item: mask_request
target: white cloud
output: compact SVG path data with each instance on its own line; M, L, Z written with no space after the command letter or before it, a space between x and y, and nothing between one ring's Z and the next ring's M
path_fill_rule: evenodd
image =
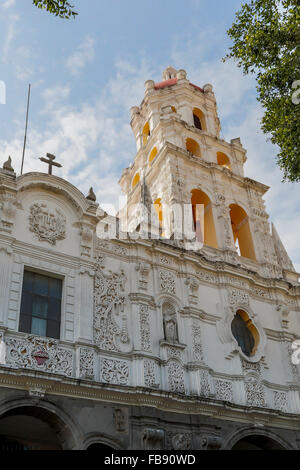
M66 64L70 71L72 75L78 75L83 68L89 63L92 62L95 56L95 52L94 48L95 44L95 40L89 35L87 35L75 51L71 54L67 60Z
M7 0L2 4L2 8L5 9L7 9L13 7L15 4L15 0Z
M10 15L7 22L7 29L3 43L2 50L2 62L5 63L8 61L11 45L14 39L17 34L17 24L21 18L17 15Z

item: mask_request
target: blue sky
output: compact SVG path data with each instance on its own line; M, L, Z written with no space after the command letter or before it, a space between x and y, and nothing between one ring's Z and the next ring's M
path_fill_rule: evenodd
M213 84L222 126L222 137L228 140L239 136L248 153L245 175L271 186L265 198L267 210L278 231L297 270L300 271L299 237L300 227L299 184L282 183L282 174L275 164L276 147L267 142L258 123L263 112L256 100L255 79L244 76L233 62L222 63L221 59L226 53L230 44L226 31L233 22L235 13L242 3L238 0L154 0L141 2L136 0L73 0L79 14L75 20L61 20L32 6L30 0L0 0L0 79L7 84L6 105L0 104L0 164L11 154L15 171L20 172L28 83L32 88L28 140L24 171L47 171L37 157L53 152L64 168L54 171L58 175L67 179L86 194L92 184L102 207L108 208L121 192L117 184L123 168L130 164L135 154L135 142L130 126L130 107L141 103L144 91L144 83L148 78L160 82L162 71L169 65L186 70L190 81L201 86L208 82Z

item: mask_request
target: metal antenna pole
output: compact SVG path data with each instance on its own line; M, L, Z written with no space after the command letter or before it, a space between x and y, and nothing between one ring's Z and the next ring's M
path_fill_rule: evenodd
M26 120L25 131L23 149L22 159L21 170L21 176L23 172L23 170L24 161L26 142L27 136L27 132L28 118L29 110L30 94L31 86L29 83L28 94L27 103Z

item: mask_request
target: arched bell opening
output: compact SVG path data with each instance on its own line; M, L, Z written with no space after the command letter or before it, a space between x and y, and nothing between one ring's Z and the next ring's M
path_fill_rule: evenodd
M197 189L193 189L191 192L192 196L191 197L193 220L196 233L200 230L201 236L201 241L206 245L216 248L218 248L218 246L213 216L211 200L202 190Z
M253 241L250 229L249 223L249 219L244 209L236 204L230 204L230 213L231 223L234 241L235 245L241 256L254 260L256 260Z

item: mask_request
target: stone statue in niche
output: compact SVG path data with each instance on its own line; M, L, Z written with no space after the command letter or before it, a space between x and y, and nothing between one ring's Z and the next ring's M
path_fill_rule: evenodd
M177 326L176 313L175 308L171 305L167 304L163 306L163 314L164 334L164 338L167 342L174 343L178 343L178 330Z

